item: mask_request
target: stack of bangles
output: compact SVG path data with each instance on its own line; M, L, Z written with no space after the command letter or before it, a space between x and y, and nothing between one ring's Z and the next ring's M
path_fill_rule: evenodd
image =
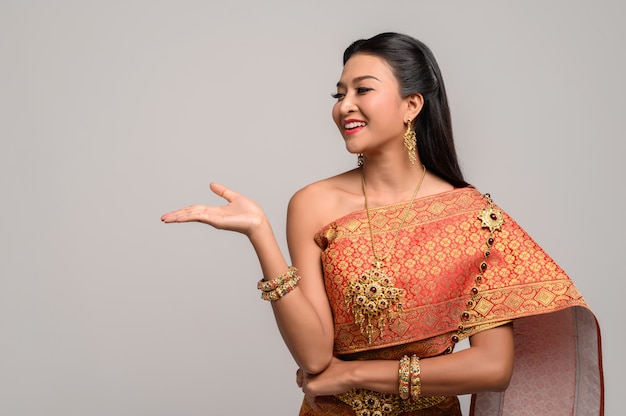
M400 359L399 374L399 392L400 398L405 400L410 398L412 402L418 400L421 395L420 363L420 359L415 354L410 357L405 355Z
M294 267L289 267L289 269L283 274L272 280L260 280L257 284L257 288L262 291L261 294L262 299L270 301L276 301L296 288L301 278L297 273L297 269Z

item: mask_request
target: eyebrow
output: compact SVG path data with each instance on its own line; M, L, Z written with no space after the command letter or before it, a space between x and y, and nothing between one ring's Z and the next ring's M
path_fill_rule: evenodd
M377 77L370 75L365 75L354 78L352 81L354 83L359 82L366 79L373 79L377 81L382 82ZM340 80L336 85L338 87L345 87L345 83L344 85Z

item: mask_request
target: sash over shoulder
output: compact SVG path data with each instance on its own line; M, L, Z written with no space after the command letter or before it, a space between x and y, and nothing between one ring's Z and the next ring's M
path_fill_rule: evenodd
M335 329L335 354L367 355L374 350L437 339L432 355L451 352L458 341L479 332L512 321L515 335L515 367L510 386L505 392L480 394L472 398L472 415L515 415L519 414L582 415L603 414L603 390L600 333L596 319L570 278L514 220L492 203L490 198L469 187L414 200L387 261L391 283L402 292L402 298L393 318L374 326L369 340L355 320L353 300L347 296L348 290L372 264L371 239L365 210L353 212L323 227L315 236L315 241L323 250L321 255L326 290L333 313ZM377 247L384 247L398 229L406 202L370 209L373 234ZM481 217L481 213L504 222L490 228Z

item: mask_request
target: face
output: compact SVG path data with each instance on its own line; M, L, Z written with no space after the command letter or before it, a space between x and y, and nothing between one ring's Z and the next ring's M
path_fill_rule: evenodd
M399 85L390 67L385 60L376 56L364 54L356 54L346 62L340 79L337 85L337 92L334 96L337 100L332 112L334 120L346 143L347 150L353 153L374 154L390 147L396 147L402 144L402 137L406 127L405 123L411 114L411 105L409 99L402 99L399 92Z

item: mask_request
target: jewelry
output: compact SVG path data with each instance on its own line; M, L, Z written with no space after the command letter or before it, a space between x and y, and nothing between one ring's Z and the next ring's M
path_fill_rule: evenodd
M382 332L387 322L392 322L398 313L402 312L402 299L405 289L395 288L393 279L384 271L385 261L390 255L399 234L407 218L416 196L423 182L426 172L425 166L423 166L423 173L409 203L401 215L401 222L390 245L388 252L384 256L377 255L371 218L365 186L365 179L362 172L361 178L367 216L374 260L372 269L363 273L356 281L349 283L345 299L348 309L352 310L356 324L360 327L361 333L368 337L368 345L372 343L374 331L373 321L377 322L378 330Z
M353 389L341 394L335 395L338 399L351 406L357 415L372 416L397 416L403 413L416 411L432 407L438 405L446 400L446 396L431 396L425 397L421 396L421 387L419 359L414 353L410 359L408 355L405 355L400 359L398 375L399 379L399 394L390 394L382 393L365 389Z
M279 286L285 283L289 279L297 274L297 269L291 265L285 273L281 275L274 279L268 280L261 279L257 284L257 288L262 291L266 292L274 290Z
M409 397L410 379L409 375L410 369L410 363L411 361L407 355L405 355L400 359L399 370L399 397L404 400L408 399Z
M357 165L358 167L362 167L364 163L364 158L363 154L358 154L357 157Z
M353 389L341 394L335 395L341 401L352 407L356 415L370 415L398 416L401 414L417 411L435 406L447 400L446 396L437 396L419 397L416 401L410 400L402 400L397 394L386 394L364 389Z
M469 298L466 304L466 311L462 312L460 317L461 321L458 326L455 334L451 336L452 345L457 343L471 332L471 328L466 328L467 324L471 318L475 306L480 299L479 292L479 286L484 280L484 274L488 267L488 259L491 254L491 249L495 241L495 235L496 231L501 231L502 226L505 222L501 211L496 209L489 193L485 193L484 196L488 204L487 208L481 210L477 218L481 221L481 227L489 230L488 238L484 247L483 258L479 265L474 285L470 290ZM453 346L447 348L447 354L453 351Z
M412 401L415 401L419 399L421 395L421 380L420 376L421 372L420 365L420 359L414 353L410 360L410 396Z
M404 135L404 144L407 148L409 160L410 160L411 164L415 164L417 158L416 141L416 136L415 132L411 128L411 119L408 119L407 124L407 129Z
M287 272L274 279L267 281L262 279L257 284L257 288L261 290L261 297L263 300L276 301L297 287L301 277L297 273L297 269L294 267L289 267Z
M494 231L500 231L501 227L504 223L504 220L501 211L494 209L494 204L489 194L487 192L484 196L488 203L488 207L482 210L478 218L482 221L482 228L488 228L490 231L490 238L493 237Z

